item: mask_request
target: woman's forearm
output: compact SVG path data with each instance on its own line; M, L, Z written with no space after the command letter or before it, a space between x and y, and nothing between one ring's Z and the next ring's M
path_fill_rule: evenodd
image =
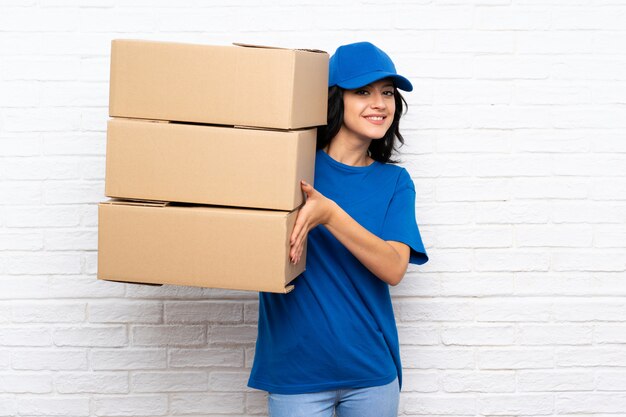
M402 243L385 241L364 228L338 205L334 204L331 214L325 226L368 270L382 280L391 285L396 285L402 280L408 265L410 248Z

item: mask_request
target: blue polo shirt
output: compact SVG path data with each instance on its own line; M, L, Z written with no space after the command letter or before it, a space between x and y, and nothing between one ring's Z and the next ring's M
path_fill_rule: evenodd
M388 384L398 377L401 385L402 377L398 337L388 284L378 278L362 265L325 227L320 225L308 233L306 271L294 280L295 289L288 294L260 293L258 332L255 355L248 386L277 394L299 394L346 388L362 388ZM338 162L321 150L316 155L314 187L324 195L333 200L360 224L382 239L403 242L411 248L410 263L423 264L428 260L415 218L415 188L408 173L403 167L376 162L366 167L354 167Z

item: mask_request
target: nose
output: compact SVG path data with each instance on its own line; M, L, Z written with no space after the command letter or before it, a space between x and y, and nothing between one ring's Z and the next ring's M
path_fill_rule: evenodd
M382 92L376 92L371 95L372 99L371 106L373 108L380 109L384 109L386 106L385 97L384 97Z

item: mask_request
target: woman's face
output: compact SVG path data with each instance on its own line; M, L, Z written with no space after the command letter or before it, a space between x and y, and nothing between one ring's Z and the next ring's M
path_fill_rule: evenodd
M345 90L343 96L344 111L342 128L345 132L363 139L375 140L383 137L392 124L395 110L395 90L391 80L384 79L354 90Z

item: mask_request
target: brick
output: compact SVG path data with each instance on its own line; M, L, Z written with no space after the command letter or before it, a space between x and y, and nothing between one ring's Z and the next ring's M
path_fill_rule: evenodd
M432 156L416 156L404 162L403 165L410 173L413 178L425 178L448 177L466 177L472 175L472 159L467 156L448 155L444 158L440 158Z
M178 370L173 372L134 372L131 378L131 390L136 393L183 392L188 392L199 391L206 392L208 388L208 377L206 372L183 372Z
M553 306L552 302L541 299L533 299L523 298L517 299L510 297L509 298L487 299L479 300L476 304L476 320L486 322L545 322L551 320L552 316Z
M87 370L87 354L86 350L67 349L20 349L11 353L11 365L13 369L24 370L41 370L62 371Z
M494 203L490 202L480 204L480 210L476 210L475 220L477 224L542 224L547 223L550 217L551 210L550 206L547 202L537 201L510 201Z
M440 341L440 331L438 326L426 324L419 325L398 323L397 325L400 342L402 346L411 345L437 345Z
M132 327L131 331L132 335L132 345L137 346L198 346L206 344L207 336L206 326L176 325L138 325Z
M94 393L95 394L124 394L129 392L128 372L62 372L55 374L54 381L55 390L62 394Z
M100 280L96 279L94 276L83 276L50 277L50 297L57 298L95 298L124 297L124 285L118 283Z
M516 293L522 295L582 295L586 296L601 295L606 295L613 296L626 294L626 282L620 277L620 273L613 274L601 273L596 275L585 272L551 272L547 274L526 274L518 275L515 280Z
M34 228L41 227L77 227L80 223L80 211L79 207L72 205L57 205L55 206L23 206L18 209L10 211L7 216L7 224L12 227L30 227Z
M39 155L41 151L41 143L42 141L39 134L27 132L23 133L13 133L6 135L2 132L0 132L0 157L13 156L32 156Z
M477 354L477 363L479 369L492 370L533 369L550 368L554 367L554 356L552 348L527 348L508 347L504 348L481 348Z
M593 340L593 327L590 325L565 325L557 324L555 325L523 325L519 327L519 343L527 345L578 345L591 344Z
M0 393L0 416L5 417L13 417L17 415L17 408L16 401L14 396L2 395Z
M593 243L594 247L607 248L622 248L626 247L626 224L621 225L605 224L593 225Z
M526 129L517 131L512 134L512 150L515 152L530 152L558 154L578 152L588 152L591 148L591 144L587 134L578 130L531 129ZM554 91L548 98L544 98L547 102L550 98L555 96ZM519 90L525 92L530 98L530 95L520 88ZM556 101L553 97L551 100Z
M163 306L161 302L155 301L116 301L101 301L95 300L89 302L88 309L89 321L93 323L161 323L163 314Z
M244 367L248 369L252 369L255 353L255 348L251 347L247 347L249 348L244 348Z
M517 378L518 388L522 391L536 392L557 391L591 391L595 389L594 372L590 370L542 370L540 371L518 371Z
M510 193L510 186L508 181L503 179L474 179L470 180L466 179L441 179L437 181L437 200L443 202L458 202L467 201L482 202L498 200L508 200Z
M56 323L79 322L84 321L85 317L86 303L76 302L65 303L63 302L39 302L37 303L27 302L12 303L11 309L12 313L11 316L13 322L22 323L34 322L41 323Z
M490 394L480 397L477 402L478 413L497 416L520 415L530 415L534 416L541 415L551 415L554 411L554 401L552 395L528 394L502 394L500 395Z
M43 135L43 141L42 148L44 155L57 156L75 155L96 156L104 155L106 150L106 136L101 133L86 132L74 133L65 133L45 132Z
M36 372L28 373L4 373L0 373L0 393L12 393L21 394L30 393L34 394L51 393L52 389L52 377L49 375L42 375Z
M403 366L408 369L471 369L475 367L475 361L474 354L472 349L441 347L426 347L422 348L412 347L404 347L401 351L401 355Z
M458 227L436 227L431 235L435 239L431 243L439 248L504 248L511 247L513 240L513 229L509 226L474 226L468 227L469 226Z
M548 78L550 73L550 67L548 64L548 58L541 58L522 56L516 58L486 55L474 57L474 77L480 80L515 80L519 79L526 80L536 80ZM547 115L540 117L536 122L531 122L528 116L532 114L536 115L540 114L527 108L524 110L530 112L526 117L526 121L531 123L527 127L537 128L541 127L545 128L553 126L547 122ZM496 113L501 116L506 114L509 122L517 123L512 113L513 108L509 109L502 107ZM498 123L496 127L501 128L507 125ZM491 118L492 123L497 123L495 118Z
M523 31L516 34L516 52L523 54L580 54L591 53L598 50L593 43L593 39L582 32L536 31Z
M626 391L626 372L623 370L598 370L595 372L596 382L597 382L596 389L599 391Z
M592 321L626 321L626 305L623 301L615 300L589 299L591 300L581 300L556 302L554 314L555 320L562 321L573 321L577 322Z
M57 181L48 184L44 191L44 200L46 204L65 204L70 203L74 204L83 203L97 203L103 200L104 190L104 181Z
M515 392L516 388L516 380L514 372L506 371L481 371L477 372L471 371L463 372L444 372L442 379L442 384L444 391L452 393L474 392L487 393L500 393Z
M477 31L466 31L442 31L435 34L435 48L438 52L451 53L512 53L517 45L517 37L514 38L514 33L501 31L499 32Z
M439 300L400 300L394 304L394 309L397 319L402 322L423 321L464 321L473 320L475 316L475 310L473 301Z
M234 326L216 325L217 326L210 325L208 331L207 339L210 345L230 345L253 344L255 343L257 335L257 327L253 325L238 325Z
M149 417L166 415L168 411L168 398L163 395L125 395L123 396L110 396L93 399L93 407L95 411L95 415L106 417L144 416Z
M623 324L595 324L593 332L594 336L593 338L596 343L626 343L626 324Z
M53 331L53 338L55 345L60 346L102 347L120 347L128 345L128 340L126 326L116 325L103 325L99 326L88 326L72 327L58 326Z
M79 175L79 159L63 157L57 158L26 157L24 158L14 159L3 162L3 169L5 178L11 180L65 180L75 178Z
M169 365L174 368L183 367L191 367L189 368L218 366L227 367L241 367L244 361L244 357L242 348L211 348L207 349L170 349L169 354Z
M592 8L580 7L575 7L565 8L553 17L553 28L557 30L573 30L590 29L613 30L621 27L619 23L623 18L626 13L623 7L611 7Z
M555 349L555 364L560 367L602 366L611 367L621 367L626 366L626 352L620 345L614 346L573 347L564 347Z
M440 377L437 372L413 370L407 370L403 372L403 381L402 392L418 392L427 393L440 391Z
M510 345L515 343L515 330L513 326L495 325L480 325L462 326L448 325L441 331L441 340L444 345L477 346L481 346L490 345L495 346Z
M244 317L243 322L247 324L255 324L258 322L259 308L259 302L253 302L251 303L244 303Z
M247 391L252 392L252 389L248 388L247 384L249 377L249 371L243 372L226 372L216 371L209 374L209 390L215 392L236 392Z
M26 274L30 275L39 274L77 274L81 272L81 260L79 254L71 254L43 252L41 253L23 253L18 257L12 256L7 259L7 269L13 274ZM3 255L0 253L0 261Z
M33 327L6 327L0 328L0 345L9 346L50 346L52 341L49 328L32 326Z
M568 252L556 252L552 254L552 266L555 271L589 271L620 272L626 270L626 259L622 258L623 251L613 250L603 250L600 252L596 252L589 250L572 250Z
M245 410L248 415L265 415L268 409L267 406L267 399L268 393L258 390L247 393L245 397Z
M64 131L74 131L79 129L81 121L80 114L81 113L69 108L8 108L4 110L4 120L3 127L6 132L40 132L55 131L59 132Z
M90 365L93 370L135 370L166 369L166 353L165 349L93 349L90 353Z
M3 205L35 205L42 202L43 189L41 182L4 181L0 183L0 193L3 197Z
M626 408L626 394L622 393L563 393L556 395L555 402L555 412L559 413L622 413Z
M492 272L496 272L500 271L504 272L531 271L547 271L550 266L550 254L543 252L535 252L530 250L524 251L520 250L512 251L493 249L477 249L474 254L475 262L475 267L477 271Z
M619 223L623 222L626 204L608 202L578 201L572 201L568 202L551 202L551 218L554 223L595 223L600 218L607 223Z
M46 249L50 251L59 251L63 250L68 251L72 250L79 251L94 251L98 249L98 234L97 230L84 230L72 231L64 230L60 231L54 230L45 231L44 244Z
M475 176L487 178L492 177L498 178L507 177L540 177L552 175L552 170L553 160L552 156L532 154L516 154L515 156L505 155L481 155L473 157L473 172Z
M164 306L165 310L165 323L203 323L207 322L236 323L242 322L243 318L243 304L235 302L197 301L191 302L187 301L185 302L165 302Z
M429 6L412 6L400 8L394 15L394 26L399 29L408 29L421 28L422 30L435 29L450 29L454 30L469 29L472 23L467 19L468 14L472 13L471 8L464 7L437 8Z
M186 414L192 414L194 413L207 415L216 414L231 414L244 412L244 394L230 393L225 394L217 393L204 393L200 394L171 394L170 407L171 413L175 415Z
M591 247L593 242L593 228L589 225L535 225L531 226L521 225L516 226L515 231L515 238L517 246L522 247Z
M441 294L439 280L435 274L428 274L422 273L416 268L409 267L410 271L405 276L401 282L401 284L390 288L390 292L393 298L423 296L433 296Z
M513 277L505 273L500 274L481 274L477 276L469 276L466 274L444 274L440 276L439 280L441 287L440 295L448 297L453 296L459 296L463 297L472 296L488 296L499 295L497 296L512 295L514 292L514 281Z
M448 395L444 396L432 396L411 394L404 397L399 411L404 415L422 415L433 416L437 415L450 416L466 416L475 415L476 411L476 398L469 396Z
M580 179L557 177L544 177L542 178L517 178L512 180L511 187L511 196L517 199L586 199L589 195L591 187L590 180L585 178Z
M89 416L89 398L85 397L39 397L41 396L33 397L21 396L16 399L18 415L39 416L77 416L75 417Z
M17 231L13 232L9 231L3 232L2 240L0 240L0 250L5 251L34 251L43 249L44 241L43 233L39 231ZM4 229L8 231L12 229Z

